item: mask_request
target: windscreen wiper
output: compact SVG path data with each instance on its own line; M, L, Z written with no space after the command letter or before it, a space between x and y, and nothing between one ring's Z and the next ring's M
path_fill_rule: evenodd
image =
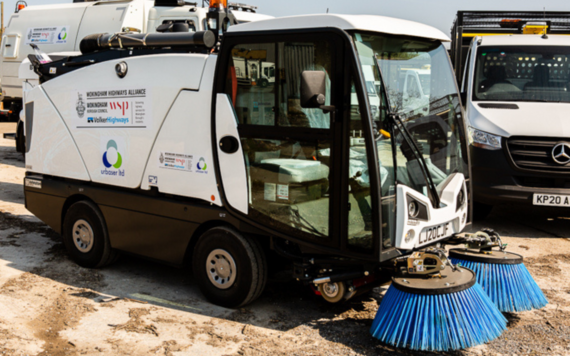
M384 80L379 60L373 57L373 60L376 64L379 74L381 85L381 90L383 90L385 95L387 116L396 126L400 131L406 142L410 147L413 154L420 163L420 166L425 179L428 184L431 194L434 200L434 204L436 208L440 208L440 198L435 185L427 168L427 164L417 144L403 122L400 115L392 110L386 84Z

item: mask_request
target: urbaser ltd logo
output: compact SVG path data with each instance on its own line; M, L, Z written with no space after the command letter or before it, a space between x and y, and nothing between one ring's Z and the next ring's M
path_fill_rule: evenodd
M207 166L208 168L205 158L201 157L198 162L197 165L197 173L208 173L207 170Z
M64 26L58 35L58 40L63 41L65 41L67 37L67 31L65 27Z
M116 176L125 177L125 170L121 168L123 164L123 158L120 152L116 141L112 139L107 142L105 151L102 156L102 161L105 168L101 172L102 175L112 176Z

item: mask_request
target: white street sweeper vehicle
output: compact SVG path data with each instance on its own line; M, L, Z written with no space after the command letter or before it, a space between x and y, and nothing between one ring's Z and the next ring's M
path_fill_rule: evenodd
M475 214L476 218L482 219L489 214L494 205L513 203L534 206L570 207L570 123L567 118L570 107L570 18L570 12L482 12L460 11L457 15L452 32L452 56L465 107L467 125L469 130L470 150L472 162Z
M443 43L450 40L438 30L418 23L376 16L313 15L272 19L223 29L226 18L224 1L210 2L209 31L159 34L92 34L81 40L81 54L45 64L30 57L41 84L29 92L25 101L27 142L25 193L27 208L63 236L68 253L80 266L100 267L113 262L121 251L178 266L190 261L200 290L213 303L232 308L252 302L264 291L269 264L287 258L294 279L311 287L328 302L340 302L391 279L399 294L386 296L372 330L373 336L393 345L427 350L463 348L495 338L506 328L506 320L476 281L476 272L451 264L439 244L467 242L474 249L502 248L484 253L502 262L511 260L494 231L460 235L468 223L469 161L462 111L451 65ZM236 73L245 53L254 53L257 61L275 64L275 80L264 86L241 82ZM419 99L403 105L402 70L429 75L429 106ZM472 257L461 250L454 256L466 260ZM407 300L411 303L406 309L396 304Z
M2 102L5 109L1 113L6 120L18 122L17 132L8 136L16 140L16 150L24 153L25 147L22 105L23 92L37 85L38 79L35 73L27 71L29 75L21 79L19 71L20 65L34 51L31 45L37 45L41 51L52 55L52 59L58 59L73 52L78 52L82 38L90 34L103 32L116 33L121 32L144 33L169 32L193 32L205 30L208 7L203 7L194 2L171 0L81 1L74 0L71 4L55 4L18 7L16 12L11 16L2 39L0 62L0 72L2 84ZM272 17L256 13L256 6L235 3L229 5L232 11L231 24L245 23Z

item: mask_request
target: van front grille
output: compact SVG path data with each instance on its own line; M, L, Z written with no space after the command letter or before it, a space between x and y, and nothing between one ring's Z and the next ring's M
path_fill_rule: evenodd
M570 162L563 164L557 163L553 158L553 150L556 145L563 142L568 142L569 145L565 152L570 156L570 139L566 138L534 137L520 137L512 137L507 140L508 152L513 162L518 168L536 171L555 172L565 173L570 172Z

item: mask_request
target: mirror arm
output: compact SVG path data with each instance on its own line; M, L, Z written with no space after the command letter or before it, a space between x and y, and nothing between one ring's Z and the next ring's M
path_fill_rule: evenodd
M332 105L321 105L319 108L324 111L322 112L326 114L328 113L331 113L331 122L335 122L336 120L336 107Z

